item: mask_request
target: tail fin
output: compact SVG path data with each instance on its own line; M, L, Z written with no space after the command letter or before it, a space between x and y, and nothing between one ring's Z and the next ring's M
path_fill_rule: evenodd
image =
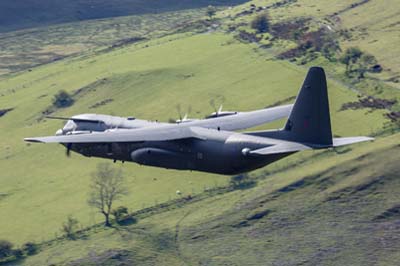
M332 145L332 136L330 119L329 106L326 77L323 68L317 67L310 68L293 107L288 120L284 128L289 139L293 141L328 146Z
M247 134L263 137L273 138L297 143L296 145L284 143L283 144L265 148L251 152L251 154L264 155L293 152L311 148L313 149L342 146L360 142L373 140L373 138L365 137L358 137L336 138L332 139L332 135L330 117L326 77L323 68L319 67L310 68L292 109L284 129L280 130L276 130L249 132Z

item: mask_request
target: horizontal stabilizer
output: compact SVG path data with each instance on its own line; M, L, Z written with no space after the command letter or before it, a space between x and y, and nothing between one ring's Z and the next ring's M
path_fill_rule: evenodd
M370 137L366 137L360 136L362 137L351 137L337 138L333 138L333 146L336 147L352 144L361 142L370 141L374 140L375 139Z
M308 146L300 143L290 142L283 142L278 144L264 148L259 149L255 150L249 152L250 155L261 156L274 154L289 153L305 150L313 148Z

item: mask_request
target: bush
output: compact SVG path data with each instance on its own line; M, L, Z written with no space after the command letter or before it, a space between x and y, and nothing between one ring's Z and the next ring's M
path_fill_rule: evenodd
M241 175L232 176L230 182L231 186L235 189L244 189L252 187L256 185L256 181L251 179L248 174L239 174Z
M216 11L217 11L215 7L210 5L210 7L209 5L206 10L206 14L211 20L212 18L216 13Z
M55 95L53 101L53 105L59 108L63 108L71 106L74 102L73 98L71 96L69 93L63 90L61 90Z
M269 31L270 25L269 18L267 14L262 14L257 16L252 20L251 25L251 27L259 33L264 33Z
M30 242L25 243L22 247L22 251L26 254L29 255L33 255L37 253L38 252L38 248L37 244Z
M121 206L113 210L111 214L115 217L116 222L119 223L123 218L125 216L128 214L128 208L124 206Z
M131 215L125 215L127 216L123 216L118 223L118 224L123 226L135 224L138 222L138 219L135 217Z
M76 232L78 228L78 224L79 224L78 220L74 218L71 216L70 215L67 219L67 220L62 226L62 230L65 234L68 239L75 240L76 238Z
M12 251L13 245L10 241L6 240L0 240L0 258L4 258L9 256L12 255Z
M369 71L372 71L373 66L377 64L378 63L375 57L371 54L364 52L357 47L351 47L347 49L343 55L340 60L342 63L346 65L346 75L350 77L352 72L354 72L358 73L358 77L359 79L364 78L365 73Z

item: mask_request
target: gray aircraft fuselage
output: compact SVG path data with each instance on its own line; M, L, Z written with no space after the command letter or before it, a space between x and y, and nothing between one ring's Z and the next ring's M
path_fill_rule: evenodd
M69 148L74 151L88 157L97 157L111 159L121 161L131 161L143 165L167 168L167 169L190 170L201 171L229 175L247 172L259 168L290 155L293 153L276 154L262 157L248 156L245 151L262 148L270 145L271 141L267 142L265 138L238 133L218 131L219 134L214 134L211 130L207 135L207 140L190 139L166 141L152 141L135 143L83 144L70 144Z

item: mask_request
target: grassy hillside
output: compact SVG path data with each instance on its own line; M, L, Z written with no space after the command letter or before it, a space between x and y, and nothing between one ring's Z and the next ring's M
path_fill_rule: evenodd
M19 29L30 28L41 26L46 26L58 23L67 22L79 21L91 19L108 18L120 16L144 14L145 13L156 13L194 8L205 7L209 5L231 5L246 2L242 0L199 0L195 1L183 0L168 0L164 1L150 0L114 0L110 1L104 0L96 0L92 1L80 0L65 1L61 0L22 0L18 1L4 0L0 2L0 32L10 31Z
M399 185L398 172L399 149L398 144L399 134L378 140L371 144L353 146L350 152L332 157L333 150L316 155L304 164L293 164L289 171L280 171L266 176L256 188L219 195L198 202L188 203L174 210L145 217L136 225L107 229L95 228L81 235L81 239L75 241L59 240L42 247L43 251L25 261L23 265L124 265L128 264L153 265L353 265L396 265L400 255L397 251L400 246L398 219L398 189Z
M327 16L336 12L340 17L347 13L348 2L336 0L329 5L307 1L258 1L219 12L213 26L208 23L199 35L195 25L185 30L176 26L180 19L199 17L197 10L153 16L130 17L52 27L29 36L40 39L47 35L66 36L61 31L67 28L69 33L79 32L61 44L61 52L68 52L68 44L83 39L81 43L90 43L85 34L93 34L97 49L6 76L0 80L0 110L8 110L0 120L0 236L19 245L27 241L42 242L41 253L24 261L26 265L68 264L73 265L122 265L135 262L141 265L256 265L266 261L278 265L320 265L342 265L348 261L357 266L380 261L382 265L391 265L397 258L398 239L388 237L396 232L397 189L398 134L385 137L380 133L389 122L385 115L389 110L364 108L343 110L343 103L358 102L360 93L370 93L379 97L400 99L395 83L384 79L394 74L385 58L395 58L396 50L384 49L385 56L379 59L384 65L384 72L367 76L365 84L343 77L344 65L328 61L321 56L304 64L276 59L280 53L295 46L295 42L264 35L260 42L249 43L237 36L240 31L249 31L248 22L258 13L248 12L251 3L257 6L266 6L274 23L314 14L310 27L325 23ZM193 172L166 170L129 164L119 165L127 177L130 194L116 205L126 205L133 212L178 198L175 191L180 190L185 195L197 195L203 199L187 205L181 202L173 206L174 210L161 209L160 214L145 213L138 225L108 229L96 225L102 218L86 205L90 174L101 160L87 158L74 154L68 160L63 147L55 145L36 145L23 143L22 138L30 136L51 135L63 125L60 121L46 120L43 112L53 111L53 115L68 116L80 113L104 113L164 121L177 117L176 105L192 109L191 117L201 117L213 111L208 102L212 99L230 110L250 110L285 102L296 95L309 65L324 65L330 77L328 81L333 130L336 136L379 135L376 142L328 152L315 151L300 153L250 174L260 182L256 188L209 197L205 189L227 186L229 177ZM113 23L128 24L135 19L156 24L131 30L130 34L149 38L109 49L118 38L123 38L123 31L113 31ZM52 240L59 236L61 225L70 214L78 218L83 228L89 228L78 241ZM61 89L71 92L76 102L72 107L61 109L50 109L53 97ZM14 46L19 37L14 36L6 41ZM283 120L264 127L281 127ZM385 41L391 43L394 37L385 34ZM371 84L385 87L378 93Z
M21 71L39 65L63 59L68 56L78 55L84 53L92 53L95 51L103 49L111 49L141 41L144 39L159 37L179 28L193 20L198 19L204 15L204 9L192 9L183 11L165 12L158 14L134 15L128 16L68 23L50 26L9 32L5 33L0 33L0 75Z
M60 121L44 121L42 113L48 108L55 93L61 88L73 93L82 87L75 106L57 111L54 115L67 116L85 112L108 113L164 121L176 116L175 105L192 106L194 117L201 117L210 112L209 100L214 98L222 102L228 110L245 110L261 108L296 94L306 71L282 62L271 60L254 52L253 47L233 41L232 36L219 34L205 35L183 37L173 40L169 37L88 58L78 58L47 65L6 80L0 84L0 106L14 109L1 118L2 144L0 162L3 171L1 175L3 197L1 211L5 215L1 222L4 237L11 238L18 242L33 239L47 238L54 235L63 219L72 212L86 225L93 220L93 214L85 204L89 175L98 160L82 159L78 154L69 159L65 158L63 148L51 145L29 145L22 142L22 137L53 134L61 125ZM187 193L198 192L207 187L226 182L226 177L197 173L168 171L127 164L123 166L128 176L133 191L123 203L134 209L173 197L177 189ZM338 111L344 102L356 99L356 95L331 80L330 90L333 118L333 127L338 135L367 135L383 126L383 117L381 112L367 113L363 111ZM25 231L19 230L25 222L14 222L21 216L30 217L33 222ZM96 108L90 107L106 99L112 99L112 103ZM24 162L24 167L17 166ZM45 222L47 227L41 225Z

